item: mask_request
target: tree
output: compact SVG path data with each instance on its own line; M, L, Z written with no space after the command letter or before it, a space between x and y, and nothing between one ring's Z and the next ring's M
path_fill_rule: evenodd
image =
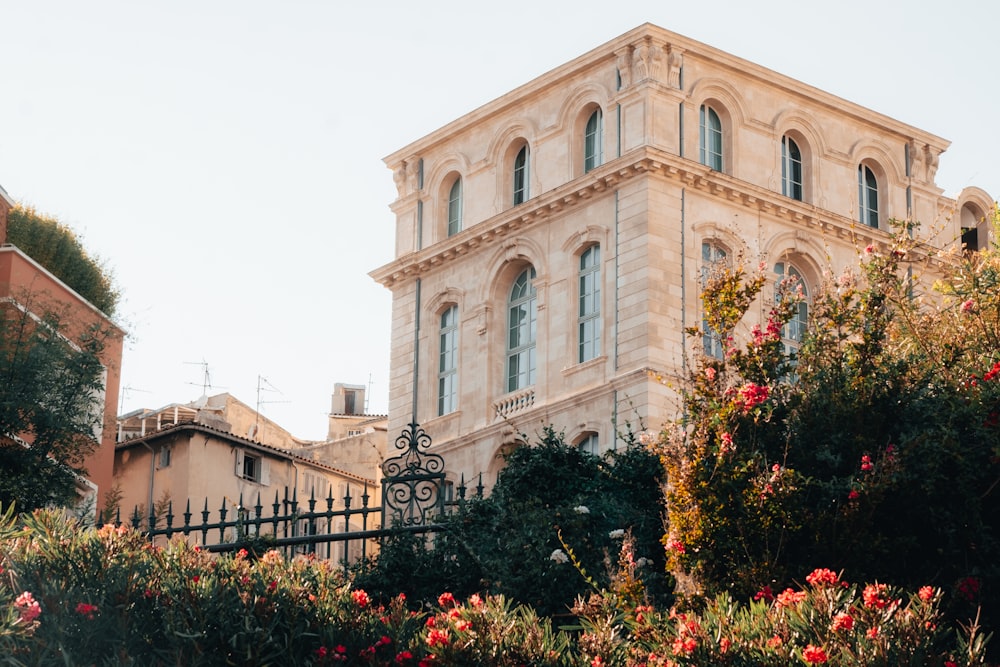
M30 207L17 206L8 213L8 225L7 242L16 246L108 316L113 315L120 298L120 293L109 270L101 263L89 255L74 232L54 218L40 214Z
M76 476L85 474L83 459L98 446L96 435L102 424L103 416L101 396L104 390L105 370L100 358L108 332L95 325L71 340L68 335L65 313L46 309L40 317L32 313L33 300L27 294L19 299L20 303L8 302L0 305L0 506L15 503L20 512L48 505L67 505L73 500Z
M510 452L489 497L467 501L441 520L443 529L431 541L405 534L383 546L373 568L362 574L356 583L370 592L379 592L388 597L403 590L410 600L433 601L444 590L463 597L475 592L501 594L546 615L566 613L576 597L595 591L570 560L570 552L594 583L607 587L625 539L630 540L644 586L653 594L667 592L661 543L663 505L659 487L664 474L657 458L637 442L600 458L565 443L563 434L547 426L533 446L523 445Z
M875 580L907 586L937 585L948 591L953 612L965 614L981 603L988 614L1000 599L1000 316L1000 250L994 248L975 254L950 256L938 265L944 276L926 293L911 275L928 261L905 224L887 247L865 247L859 271L834 276L811 304L810 331L794 359L785 352L780 333L796 295L782 294L764 329L757 328L741 346L730 335L764 285L760 276L748 276L738 266L710 278L704 294L709 323L729 343L724 359L704 358L695 364L684 389L684 417L664 430L657 446L667 469L668 557L683 594L701 596L725 591L748 596L764 586L786 586L802 572L821 567L843 569L854 580Z

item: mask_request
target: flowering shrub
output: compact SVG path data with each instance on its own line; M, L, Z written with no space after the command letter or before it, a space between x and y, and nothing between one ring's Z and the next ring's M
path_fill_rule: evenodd
M43 513L25 518L24 530L16 529L10 512L0 522L0 664L63 665L70 664L213 665L370 665L419 667L473 665L613 665L617 667L703 665L773 666L794 664L869 665L981 665L985 640L975 626L953 634L943 621L940 606L945 592L926 585L913 594L879 583L861 586L845 583L832 570L817 570L806 577L807 587L788 590L771 600L737 604L726 594L708 602L700 613L659 610L645 598L629 532L617 537L621 549L607 587L576 603L577 628L558 628L527 606L514 604L504 596L439 594L426 610L411 610L402 594L381 603L326 563L301 556L288 561L275 550L255 560L242 553L217 557L178 542L158 549L130 529L83 530L62 518Z
M794 356L783 347L780 333L802 298L793 290L780 291L769 310L761 295L766 281L762 274L719 267L703 291L707 323L725 345L723 358L696 358L683 389L684 418L664 428L655 447L668 471L665 552L680 595L696 599L727 591L741 598L752 596L762 581L784 590L797 574L821 562L837 562L851 577L919 587L930 584L948 591L944 604L952 618L970 618L982 606L984 626L994 627L1000 585L1000 252L995 248L973 254L919 258L926 249L913 240L910 227L901 224L898 234L884 245L873 244L861 252L858 270L828 275L822 289L812 291L808 332ZM941 277L932 292L918 272L932 262ZM765 313L763 325L739 327L749 310Z

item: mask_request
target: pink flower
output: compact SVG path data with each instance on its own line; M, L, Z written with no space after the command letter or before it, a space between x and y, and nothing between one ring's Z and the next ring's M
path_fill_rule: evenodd
M667 545L668 549L675 552L679 554L684 554L686 551L685 545L681 541L677 540L671 540Z
M733 439L731 434L727 432L728 433L724 433L720 436L721 444L719 449L721 454L727 454L735 450Z
M768 639L766 643L767 647L773 649L781 647L783 643L783 638L779 635L774 635L772 638Z
M710 366L705 368L704 373L708 381L711 382L715 380L716 376L716 369Z
M697 640L693 637L689 637L683 638L679 637L672 643L672 651L674 655L691 655L697 647Z
M763 600L770 603L774 600L774 595L772 590L769 585L765 585L753 596L753 600L758 601Z
M758 385L752 382L744 385L737 390L738 396L735 402L736 406L745 414L755 407L765 402L769 396L769 388L765 385Z
M438 605L443 608L447 607L456 606L456 601L452 593L446 592L439 595L438 600Z
M814 570L811 574L807 575L806 582L813 586L822 586L827 584L832 585L837 583L839 579L838 575L834 572L826 568L819 568Z
M472 594L468 599L469 605L475 608L480 608L483 604L481 597L477 594Z
M865 247L864 252L867 254L872 254L874 251L874 244L870 244Z
M862 471L868 471L872 470L873 466L869 455L863 455L861 461L861 465L860 467Z
M455 622L456 631L460 632L464 632L469 630L472 626L472 622L462 619Z
M791 588L787 588L781 593L777 595L776 602L777 607L789 607L794 606L803 601L807 595L805 591L795 591Z
M933 587L929 586L922 586L918 591L918 596L921 601L925 602L929 602L933 599L935 592Z
M874 639L878 637L879 631L878 627L874 626L866 631L866 637L869 639Z
M970 298L961 304L961 311L964 313L970 313L975 311L976 304L975 300Z
M31 623L41 614L41 608L39 603L35 600L30 592L24 591L16 599L14 603L14 608L19 610L20 622L27 624Z
M849 492L848 496L848 500L857 500L860 496L859 492L853 489Z

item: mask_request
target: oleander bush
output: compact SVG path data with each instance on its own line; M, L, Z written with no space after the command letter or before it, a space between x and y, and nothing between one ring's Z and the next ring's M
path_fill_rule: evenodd
M255 561L243 553L219 557L178 542L159 548L128 527L83 528L54 513L38 512L19 521L9 509L0 521L0 664L13 665L370 665L401 666L547 665L638 666L724 665L771 666L795 664L981 666L987 639L974 623L954 629L945 622L940 605L946 592L926 585L913 593L882 584L853 585L830 570L814 570L803 585L776 593L761 589L754 600L739 602L724 594L708 601L700 612L682 612L649 604L632 554L633 538L625 535L606 589L574 567L573 549L562 567L588 581L593 593L577 599L571 619L558 623L502 596L472 594L462 599L445 590L431 605L412 609L402 594L380 603L328 563L304 557L289 560L273 549Z

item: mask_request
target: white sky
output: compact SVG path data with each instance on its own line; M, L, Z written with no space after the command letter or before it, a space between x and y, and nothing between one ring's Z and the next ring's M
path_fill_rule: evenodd
M340 1L87 0L0 2L0 183L14 199L60 219L82 235L85 246L112 267L124 295L118 320L130 331L123 362L124 411L196 399L202 392L202 360L208 363L213 392L228 391L253 407L260 375L279 391L262 392L262 412L302 438L323 438L334 382L371 385L369 412L387 410L391 294L366 275L393 258L395 186L382 157L531 79L647 21L693 38L949 139L953 146L942 156L937 181L951 195L972 184L1000 197L1000 136L995 29L1000 23L1000 3L971 0L841 0L835 3L769 0L662 1L516 0L495 3L424 0Z

